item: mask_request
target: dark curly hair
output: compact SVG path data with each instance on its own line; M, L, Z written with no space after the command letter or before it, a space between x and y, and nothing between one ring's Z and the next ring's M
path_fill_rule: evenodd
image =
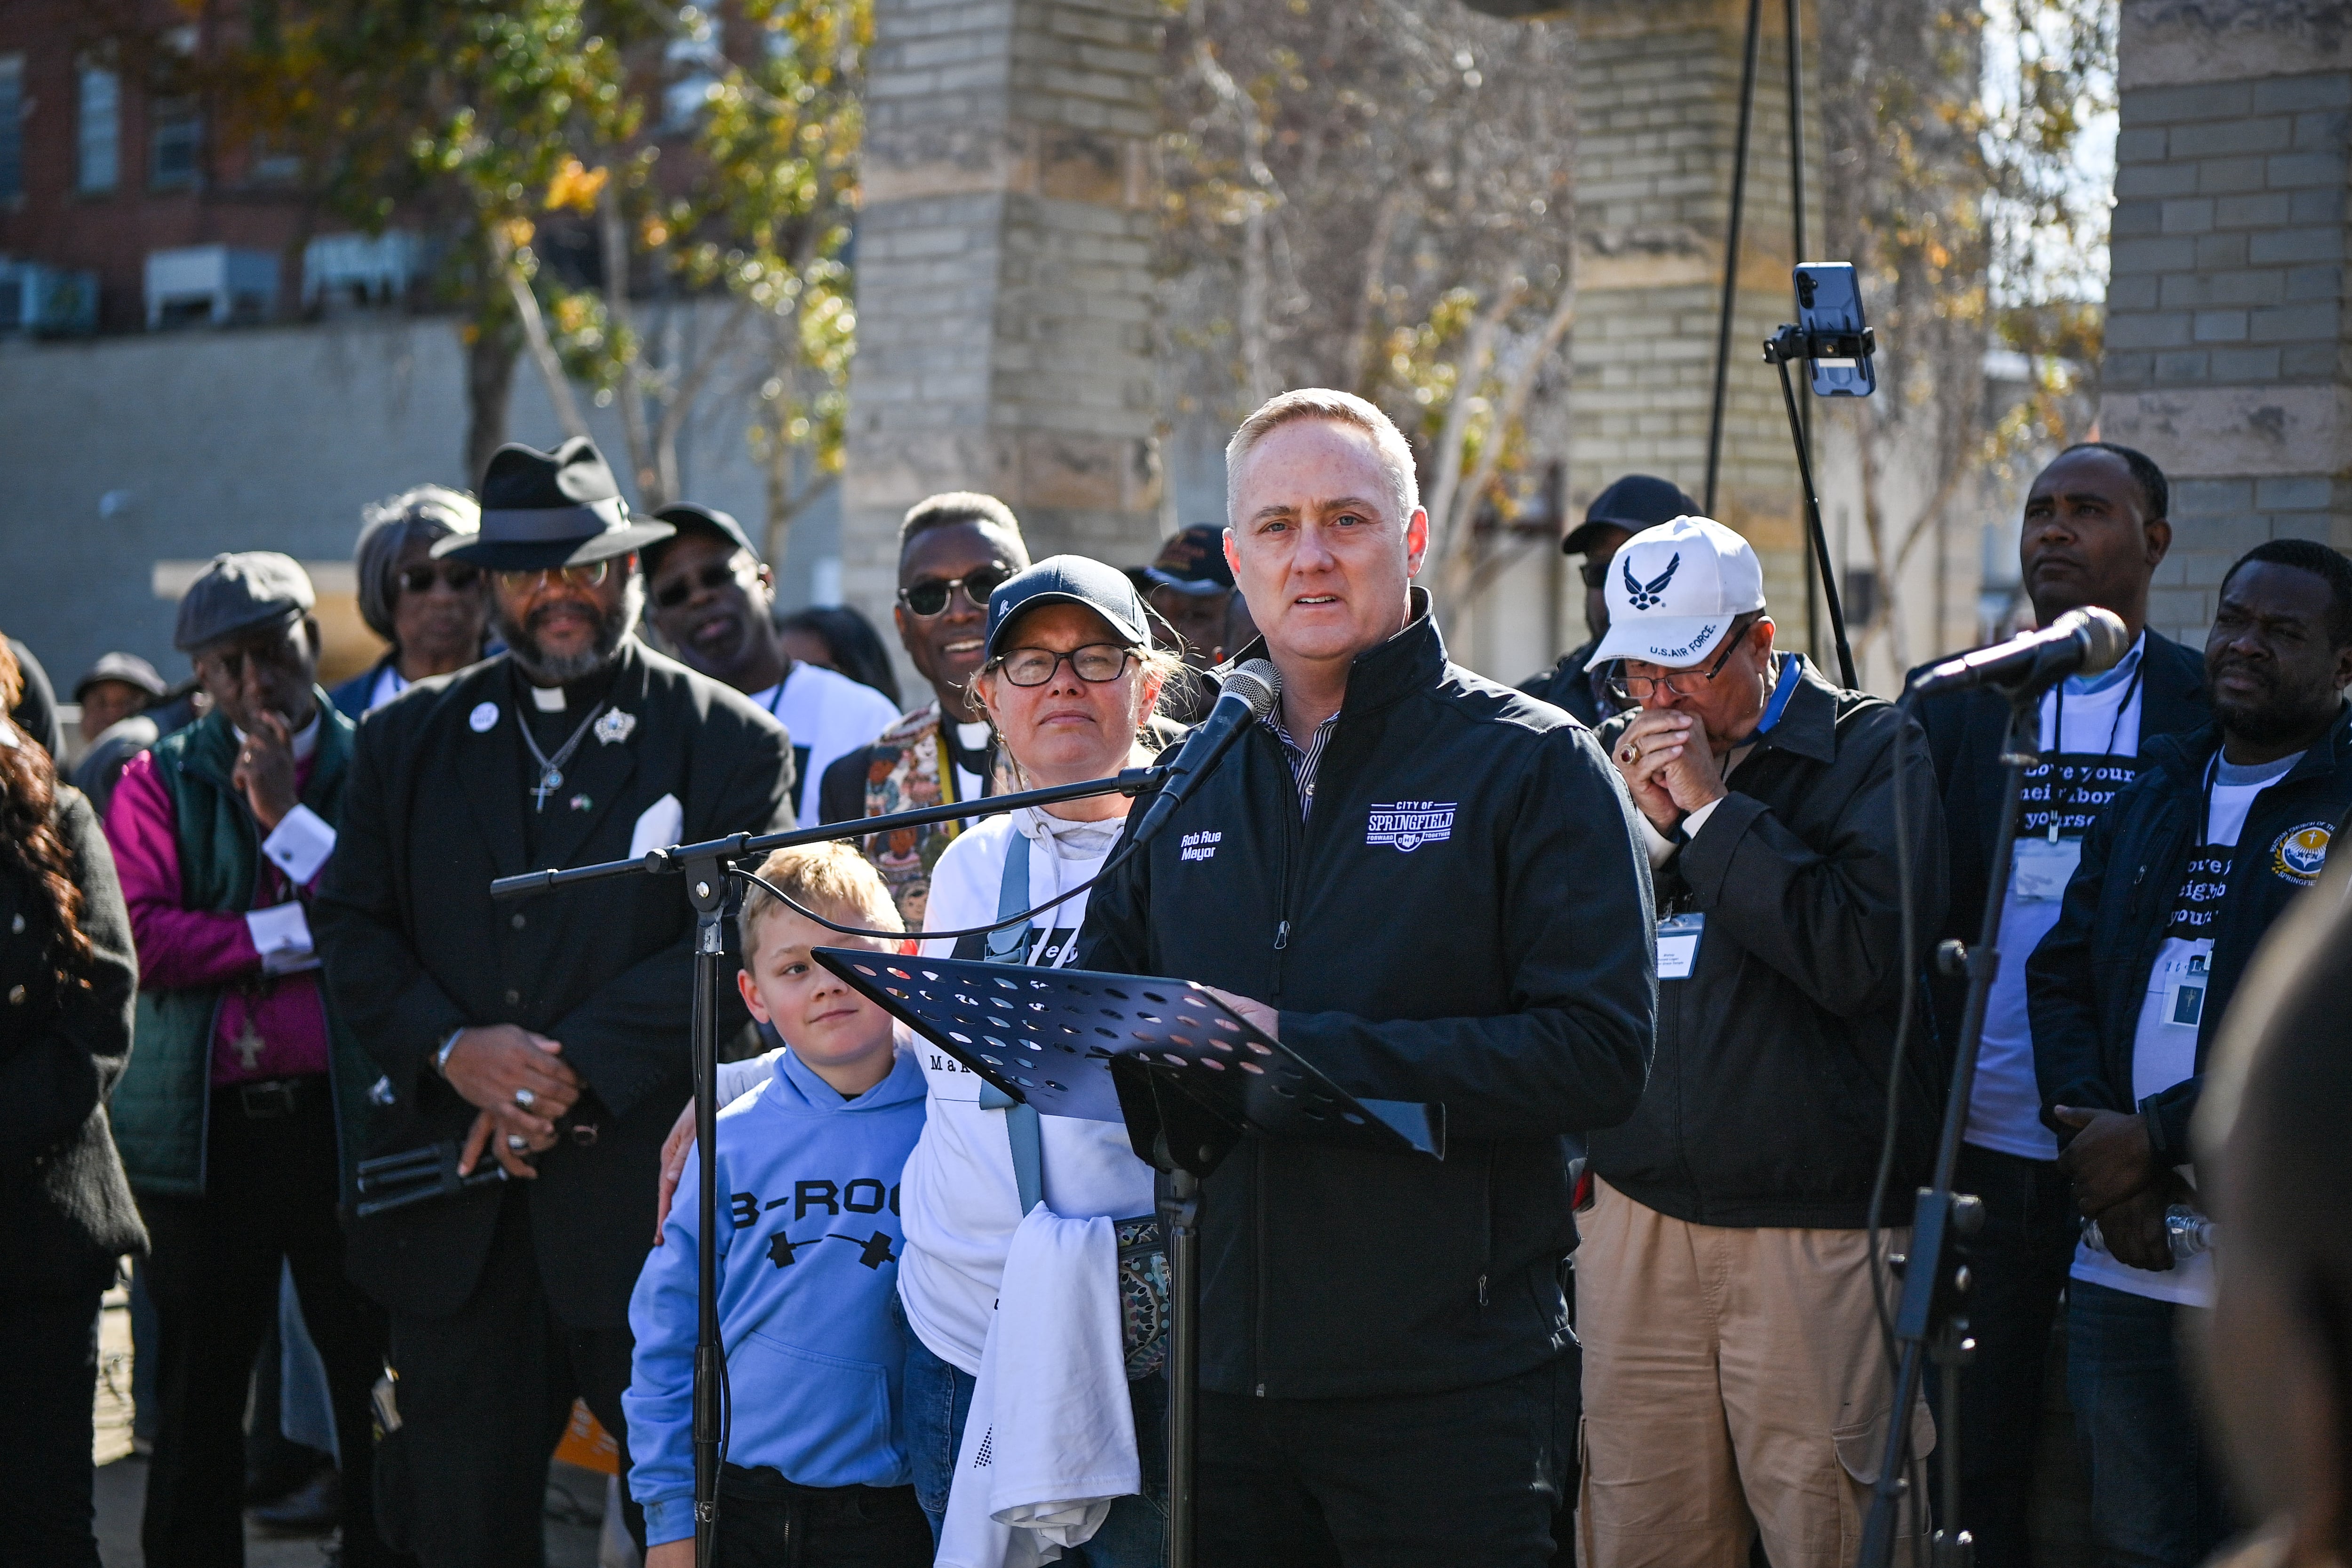
M89 939L80 927L82 895L72 876L72 856L54 826L55 764L44 746L16 730L11 743L0 743L0 871L16 877L30 890L29 910L59 997L89 987L93 954ZM5 639L0 639L0 725L21 696L23 679L20 666Z

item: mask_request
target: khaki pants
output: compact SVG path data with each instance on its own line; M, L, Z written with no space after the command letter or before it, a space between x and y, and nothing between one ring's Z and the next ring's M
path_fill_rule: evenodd
M1583 1344L1583 1425L1578 1558L1583 1568L1744 1568L1757 1531L1775 1568L1847 1568L1856 1554L1881 1456L1894 1378L1880 1348L1866 1258L1866 1233L1858 1229L1742 1229L1696 1226L1658 1214L1597 1180L1576 1260L1577 1331ZM1913 1411L1915 1444L1922 1459L1934 1439L1924 1400ZM1882 1245L1899 1247L1903 1232L1886 1232ZM1906 1510L1906 1535L1918 1528Z

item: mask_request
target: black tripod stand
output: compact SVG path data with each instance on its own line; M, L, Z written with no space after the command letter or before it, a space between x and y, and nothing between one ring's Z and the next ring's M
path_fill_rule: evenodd
M490 889L494 899L511 899L631 875L682 875L695 916L691 1047L698 1146L706 1152L715 1148L717 1016L725 926L741 862L781 849L1110 794L1144 795L1160 787L1165 771L1158 767L1128 770L1114 777L911 810L893 815L767 835L737 834L719 839L653 850L644 857L562 869L535 871L495 879ZM709 1568L715 1542L721 1429L722 1351L718 1323L717 1251L706 1239L716 1232L717 1200L714 1161L703 1158L697 1197L698 1231L707 1242L699 1248L694 1405L696 1553L698 1568Z
M1861 1568L1883 1568L1891 1562L1909 1464L1909 1413L1920 1391L1926 1358L1933 1356L1942 1372L1946 1412L1957 1409L1958 1371L1972 1350L1963 1309L1969 1280L1958 1245L1981 1228L1985 1210L1977 1196L1954 1193L1953 1179L1969 1110L1989 995L2001 960L1996 945L2005 905L2025 772L2038 761L2040 697L2047 682L2031 681L2002 690L2012 710L2003 756L2003 801L1993 845L1986 902L1976 945L1964 951L1957 942L1946 942L1937 955L1943 972L1966 975L1967 990L1930 1186L1917 1192L1907 1255L1900 1260L1903 1287L1893 1326L1899 1354L1894 1405L1859 1560ZM1932 1538L1930 1560L1935 1568L1969 1568L1974 1542L1958 1528L1959 1461L1958 1434L1947 1431L1938 1442L1945 1524Z

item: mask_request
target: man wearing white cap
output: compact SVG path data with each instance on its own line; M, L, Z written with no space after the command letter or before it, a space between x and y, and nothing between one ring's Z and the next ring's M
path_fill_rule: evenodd
M1894 1396L1874 1318L1865 1225L1886 1105L1904 961L1895 868L1895 751L1906 746L1904 805L1920 933L1937 931L1945 902L1942 816L1923 732L1885 701L1832 686L1800 655L1777 652L1758 559L1744 539L1715 521L1685 516L1633 535L1612 561L1609 633L1594 653L1624 711L1599 731L1638 807L1654 875L1660 995L1654 1067L1633 1119L1590 1136L1593 1192L1576 1270L1587 1430L1579 1526L1586 1567L1740 1568L1758 1532L1775 1568L1832 1568L1853 1556ZM1915 1031L1895 1096L1901 1113L1891 1193L1906 1195L1928 1172L1940 1095L1925 1034ZM1911 1415L1922 1453L1933 1439L1923 1404Z

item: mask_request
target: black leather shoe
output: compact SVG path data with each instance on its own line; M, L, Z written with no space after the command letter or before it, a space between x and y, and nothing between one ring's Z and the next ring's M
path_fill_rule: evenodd
M341 1519L340 1479L334 1468L322 1469L306 1484L279 1499L247 1510L248 1517L257 1527L270 1534L296 1536L319 1535L332 1531Z

